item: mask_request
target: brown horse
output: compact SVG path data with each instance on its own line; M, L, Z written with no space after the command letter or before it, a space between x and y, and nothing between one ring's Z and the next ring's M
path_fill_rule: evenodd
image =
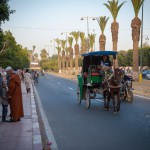
M112 74L109 78L105 78L102 84L103 93L104 103L104 108L105 110L109 110L109 104L111 97L113 101L114 113L121 111L120 110L120 90L121 86L122 70L117 68L114 71L113 76ZM116 98L117 96L117 100Z

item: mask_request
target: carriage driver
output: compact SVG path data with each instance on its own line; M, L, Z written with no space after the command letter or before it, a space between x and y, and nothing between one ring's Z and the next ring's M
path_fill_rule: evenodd
M113 73L112 68L112 64L110 60L109 61L109 56L107 55L103 55L101 61L100 62L100 66L97 67L101 70L99 72L102 77L106 76L105 75L105 72L109 74L112 74Z

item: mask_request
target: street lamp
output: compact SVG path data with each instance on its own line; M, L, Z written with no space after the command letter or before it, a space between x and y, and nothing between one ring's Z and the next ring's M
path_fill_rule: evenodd
M88 49L87 49L89 52L89 36L88 38L89 34L89 19L92 19L93 21L96 20L96 17L92 17L86 16L88 17L81 17L82 22L85 18L87 21L87 33L88 45Z
M141 30L141 48L140 61L140 73L139 80L141 83L142 79L142 54L143 40L143 8L144 2L143 0L142 9L142 17L141 21L142 19Z
M54 39L50 41L51 43L54 42L53 49L54 47L54 56L56 54L55 51L55 39Z

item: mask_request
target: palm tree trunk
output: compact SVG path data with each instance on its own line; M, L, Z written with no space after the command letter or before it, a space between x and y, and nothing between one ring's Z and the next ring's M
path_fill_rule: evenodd
M58 53L58 70L61 70L60 69L60 55ZM61 71L59 71L59 72L60 72Z
M101 34L99 38L99 48L101 51L105 50L106 38L104 34Z
M140 34L141 20L137 17L135 17L132 21L131 25L132 29L132 33L133 47L133 76L135 80L138 80L139 68L139 61L138 46L140 38Z
M62 50L62 69L64 73L65 71L65 50Z
M70 72L72 75L73 67L73 48L70 48Z
M69 69L69 56L67 54L66 59L66 73L68 73Z
M86 47L87 46L83 45L81 47L81 54L86 53Z
M77 44L75 44L75 74L78 74L78 63L79 49L79 45Z
M111 25L112 38L113 46L113 51L116 51L117 53L117 49L118 37L118 33L119 25L115 20ZM114 61L115 65L114 63L116 69L117 67L118 69L118 59L116 56L116 60Z

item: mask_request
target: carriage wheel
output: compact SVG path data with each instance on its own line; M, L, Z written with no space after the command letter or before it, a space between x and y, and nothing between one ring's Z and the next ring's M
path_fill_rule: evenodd
M80 91L80 87L78 85L77 90L77 100L78 104L81 104L81 100Z
M127 102L132 103L133 101L133 91L129 91L126 98L127 98Z
M86 94L85 105L88 110L90 107L91 101L90 92L90 91L87 87Z

